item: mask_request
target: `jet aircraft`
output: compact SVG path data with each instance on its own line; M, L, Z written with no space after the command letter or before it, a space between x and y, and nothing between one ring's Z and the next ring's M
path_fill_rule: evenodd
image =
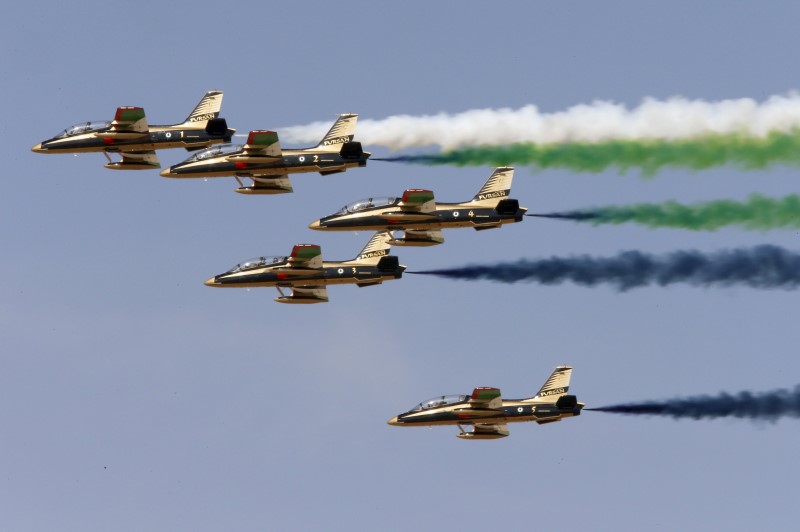
M402 238L394 236L390 242L394 246L430 246L444 243L443 228L472 227L477 230L497 228L504 224L522 221L526 208L519 206L518 200L508 198L515 169L508 167L497 167L472 200L460 203L435 203L433 191L413 188L406 190L401 197L371 198L348 204L338 212L311 223L309 227L316 230L404 230Z
M287 174L294 173L319 172L322 176L346 171L350 167L364 167L371 154L363 151L361 144L353 141L357 118L357 114L342 114L316 147L300 149L282 149L276 132L261 130L251 131L245 145L227 145L211 148L195 154L186 160L161 172L161 176L176 178L198 178L234 176L240 186L235 191L244 194L272 194L291 193L293 189ZM245 186L241 178L252 180L252 186Z
M66 153L103 152L108 160L106 168L120 170L135 170L161 168L155 150L182 147L190 151L205 148L214 144L230 142L235 130L228 128L225 118L218 118L223 98L223 91L208 91L183 123L172 125L148 125L143 107L119 107L113 121L96 121L84 122L63 130L60 134L33 147L32 151L39 153ZM119 153L123 159L114 163L108 153Z
M385 232L376 232L357 257L351 260L338 262L323 262L320 246L311 244L296 244L289 256L271 257L260 257L243 262L226 272L208 279L204 284L215 287L276 287L280 295L275 301L281 303L307 304L328 302L327 285L340 284L355 284L360 287L377 285L385 281L401 278L406 267L399 264L398 257L390 255L389 234ZM291 292L287 296L281 288L290 288Z
M416 426L457 425L461 431L456 437L470 440L503 438L509 435L508 422L535 421L539 424L553 423L567 417L579 416L585 404L577 402L576 395L567 395L572 369L568 366L558 366L535 396L525 399L514 399L502 400L500 389L488 387L475 388L471 395L460 395L440 396L420 403L412 409L389 420L388 424L398 426ZM463 425L473 425L473 431L465 431Z

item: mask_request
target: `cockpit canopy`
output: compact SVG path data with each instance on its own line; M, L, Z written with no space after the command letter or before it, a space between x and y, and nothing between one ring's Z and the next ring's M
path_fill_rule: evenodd
M420 403L410 410L413 412L425 410L442 406L462 402L467 399L467 395L449 395L445 396L439 396Z
M374 207L379 207L393 205L399 200L394 197L377 197L375 198L369 198L356 201L346 205L339 211L335 214L343 214L352 213Z
M193 155L184 161L185 163L198 161L217 156L242 150L244 145L225 144L225 145L214 146L198 152Z
M90 121L88 122L83 122L70 127L64 130L57 135L55 138L68 137L91 132L103 130L111 127L111 121Z
M259 268L263 268L272 265L288 261L288 256L271 256L269 257L258 257L246 260L238 264L227 272L225 273L235 273Z

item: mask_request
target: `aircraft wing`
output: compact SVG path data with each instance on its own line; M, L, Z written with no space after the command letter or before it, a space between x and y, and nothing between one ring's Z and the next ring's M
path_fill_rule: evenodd
M257 130L250 132L246 143L243 148L243 152L238 154L227 157L227 160L235 162L256 163L267 163L276 159L282 157L282 151L277 133L273 131Z
M404 232L404 238L406 242L413 243L417 243L417 245L426 244L440 244L444 242L444 237L441 230L418 230L406 229Z
M473 393L470 398L469 403L472 408L483 409L498 409L502 407L502 399L500 390L498 388L488 387L479 387L474 389Z
M111 124L111 130L99 132L94 135L105 138L120 139L132 139L144 137L149 134L149 129L144 109L140 107L119 107Z
M289 269L296 270L322 270L323 264L320 246L311 244L299 244L294 246L291 254L288 260Z
M320 286L312 285L310 286L294 287L290 295L282 295L274 300L281 303L298 304L311 304L328 302L328 294L325 286Z
M428 213L433 213L436 209L433 191L428 190L418 189L407 189L404 193L398 206L405 212Z
M254 183L253 187L248 188L252 193L267 194L289 193L293 192L293 188L287 174L279 176L253 176L251 177Z
M504 437L509 435L508 424L474 424L474 436L487 438L487 436L494 437Z
M155 151L149 150L151 151L123 151L119 153L122 157L122 161L117 163L111 163L116 167L124 169L128 168L133 169L160 168L160 162Z

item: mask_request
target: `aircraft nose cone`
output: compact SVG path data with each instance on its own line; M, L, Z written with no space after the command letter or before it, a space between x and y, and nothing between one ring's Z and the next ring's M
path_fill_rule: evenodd
M36 153L42 153L47 150L43 148L41 143L39 143L32 147L31 150Z
M318 220L313 222L307 226L311 229L315 230L319 230L321 226L320 221Z
M160 175L163 177L177 177L177 174L172 173L171 171L171 167L160 172Z
M207 286L220 286L220 285L216 280L216 276L212 276L203 283Z
M397 426L401 424L398 420L398 417L396 416L387 421L387 424L395 426Z

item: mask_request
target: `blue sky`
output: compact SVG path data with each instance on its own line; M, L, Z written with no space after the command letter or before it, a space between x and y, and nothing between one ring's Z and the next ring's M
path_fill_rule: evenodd
M47 1L19 7L0 22L0 70L7 109L1 223L0 286L0 528L7 530L384 530L485 528L587 530L795 529L798 421L757 424L733 420L694 422L589 413L554 425L512 424L509 439L464 443L452 428L390 428L385 421L431 395L468 393L476 386L498 386L506 397L531 396L558 363L574 365L573 391L589 405L710 393L792 387L799 382L797 292L657 286L620 293L609 287L503 285L411 276L373 288L332 287L328 305L290 306L275 304L273 289L211 290L202 281L251 256L286 254L295 243L318 243L326 260L349 259L361 249L369 234L311 232L306 224L360 197L398 195L407 188L431 188L443 202L470 199L493 169L408 166L373 161L365 168L326 177L310 174L293 177L295 194L271 197L238 196L233 179L169 180L155 173L104 170L102 154L56 156L31 154L30 146L81 120L109 120L118 105L143 105L151 124L180 122L207 89L225 90L222 116L241 133L332 119L339 113L356 112L365 118L535 104L547 112L603 98L635 106L645 97L763 98L797 89L798 7L791 2L528 2L263 4L83 2L75 5ZM626 248L660 253L683 248L710 250L768 243L798 249L796 231L696 233L626 226L598 227L531 218L497 231L450 231L442 247L394 250L408 269L428 269L476 262L580 253L611 255ZM511 195L535 212L669 199L687 201L796 193L797 169L777 167L756 173L724 168L698 173L668 169L649 179L613 171L592 175L518 168ZM186 152L159 152L164 167L187 158Z

